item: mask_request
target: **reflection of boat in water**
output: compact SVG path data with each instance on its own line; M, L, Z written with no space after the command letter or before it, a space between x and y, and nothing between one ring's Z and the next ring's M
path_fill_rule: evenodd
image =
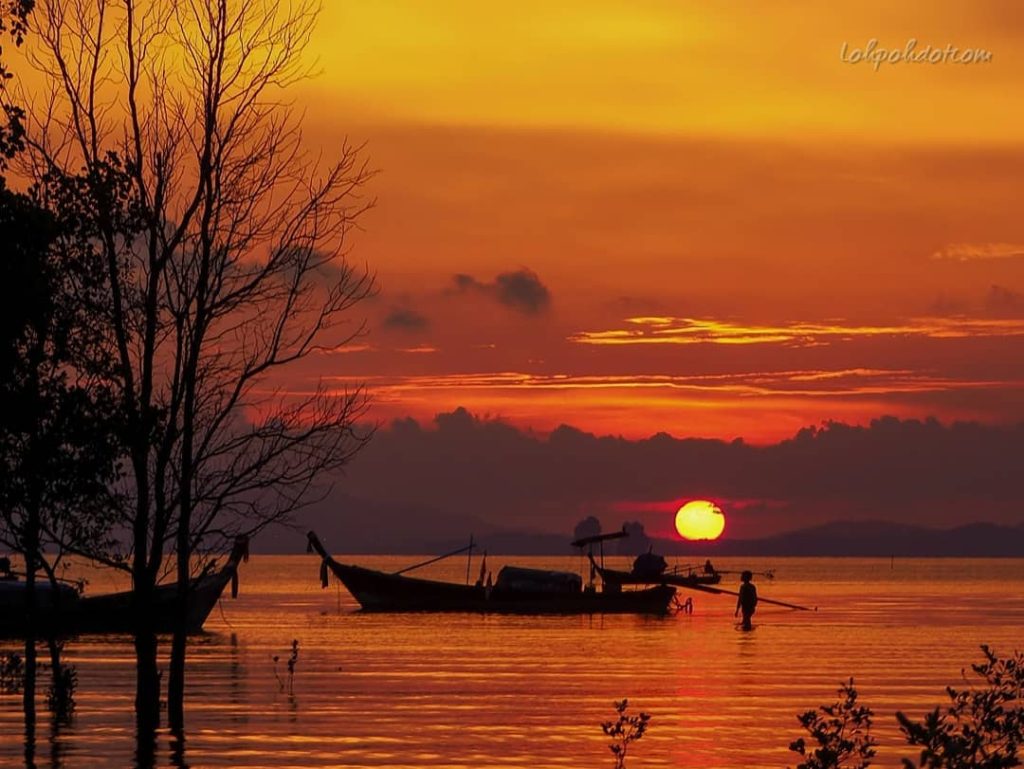
M482 579L475 584L461 584L410 577L401 572L389 573L338 562L328 554L314 533L309 532L310 553L314 551L321 557L321 582L326 587L328 572L333 573L358 602L364 611L383 612L469 612L515 614L593 614L616 613L665 614L676 591L672 587L663 585L637 590L596 590L592 584L585 588L579 575L569 572L550 571L509 566L502 568L493 584ZM410 568L404 572L449 556L472 550L473 544Z
M39 633L57 633L61 635L88 634L127 634L134 631L136 616L132 593L128 591L82 597L78 590L66 584L58 584L56 590L47 579L36 583L37 627ZM228 584L232 582L232 594L237 596L237 571L239 563L248 556L247 539L238 537L226 563L218 569L213 564L191 581L187 599L187 632L192 635L199 632ZM24 635L26 631L26 583L8 571L0 579L0 636L13 637ZM151 606L157 633L172 633L176 624L178 591L176 583L156 587Z

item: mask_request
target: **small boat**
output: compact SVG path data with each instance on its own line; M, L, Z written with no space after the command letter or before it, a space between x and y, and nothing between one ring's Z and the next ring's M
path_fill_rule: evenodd
M702 567L688 566L676 566L670 570L665 558L650 551L639 555L633 562L631 571L615 570L604 566L604 542L629 536L625 528L621 531L583 537L572 542L573 547L588 549L587 556L590 562L592 574L599 575L606 586L641 585L669 585L685 588L697 588L716 585L721 582L722 573L715 570L709 559ZM600 548L600 563L595 559L593 547L597 543Z
M93 634L129 634L134 631L136 614L131 590L93 596L82 596L78 590L66 584L58 584L56 589L45 579L36 583L38 633L56 633L60 635ZM190 634L199 633L227 585L232 583L232 597L237 596L239 563L248 558L247 538L239 537L224 565L218 569L211 563L203 573L191 580L188 593L186 630ZM25 621L26 583L8 570L0 577L0 637L22 637L26 633ZM156 632L163 635L175 632L178 605L178 589L176 583L156 587L152 607Z
M27 583L11 570L10 560L3 556L0 560L0 629L6 628L9 623L23 623L23 614L27 607ZM54 585L47 579L37 580L35 587L35 600L38 611L44 615L58 606L76 605L79 600L79 591L70 584L60 582Z
M603 582L624 585L642 585L661 584L687 588L716 585L720 583L722 578L721 573L706 574L687 568L669 570L659 573L633 570L628 572L600 566L591 557L592 563Z
M634 562L632 570L628 572L610 569L604 566L604 542L628 536L625 526L622 531L584 537L571 542L572 546L580 548L588 547L587 553L591 566L591 582L596 575L600 575L606 591L621 589L623 585L654 585L679 587L707 593L739 597L738 592L715 586L722 580L722 575L737 572L717 571L708 559L699 573L694 566L677 567L670 571L664 558L650 552L640 555ZM817 607L809 607L759 596L758 602L801 611L817 611ZM594 557L593 544L600 544L600 564ZM774 571L759 572L769 578L774 578ZM684 606L693 606L688 598ZM741 574L752 574L747 570Z
M462 584L409 577L404 572L462 552L473 551L471 545L395 573L391 573L340 563L330 556L313 532L308 532L309 552L315 552L321 557L321 584L326 587L329 573L333 573L359 603L364 612L466 612L512 614L604 614L611 613L666 614L676 591L673 587L662 585L644 589L626 591L616 588L599 591L591 584L584 588L580 575L569 572L550 571L509 566L502 568L493 584L480 580L475 584Z

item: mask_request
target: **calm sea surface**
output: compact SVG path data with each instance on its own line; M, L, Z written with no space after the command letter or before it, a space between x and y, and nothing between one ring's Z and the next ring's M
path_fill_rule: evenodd
M916 715L944 700L944 685L959 682L962 668L979 659L982 642L1006 652L1024 647L1024 559L718 559L718 568L775 568L775 581L758 580L761 596L819 607L816 613L761 606L752 633L737 630L731 597L696 594L694 614L665 617L511 617L464 615L363 615L342 587L319 588L317 560L311 556L257 556L243 566L240 598L224 598L190 648L187 763L192 767L612 767L600 723L613 717L612 701L628 696L632 707L653 714L648 734L631 749L628 767L786 767L797 763L786 745L801 733L795 714L833 700L839 682L854 675L862 700L875 709L880 766L897 766L903 750L893 715L899 708ZM37 762L47 767L128 767L133 756L133 653L129 638L86 637L68 645L67 656L79 669L78 711L72 724L54 731L45 717L40 724ZM19 698L0 694L0 767L23 765L22 724ZM579 569L579 558L491 558L493 572L507 562L546 568ZM425 576L463 581L466 561L454 559L422 571ZM361 556L338 560L394 570L417 559ZM292 639L300 643L292 695L281 687ZM105 574L92 577L90 591L100 592L124 586ZM160 765L171 765L169 746L160 742Z

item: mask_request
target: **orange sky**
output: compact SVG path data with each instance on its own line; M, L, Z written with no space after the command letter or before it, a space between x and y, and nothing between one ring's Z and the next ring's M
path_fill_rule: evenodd
M363 308L370 330L359 344L304 362L286 385L299 392L323 376L340 386L367 381L375 395L374 417L429 416L459 406L546 432L564 421L595 432L641 437L657 432L770 441L831 418L859 424L883 414L1008 422L1024 419L1024 219L1018 212L1024 186L1023 16L1015 2L706 3L522 2L502 7L478 2L384 0L371 3L326 3L308 53L321 74L291 90L309 147L329 157L344 137L362 143L378 174L371 186L378 203L354 238L352 258L376 270L383 291ZM850 63L841 57L876 40L878 49L971 48L992 53L987 63Z
M859 422L883 414L1009 421L1024 418L1024 219L1017 213L1024 186L1023 17L1013 3L618 3L519 3L502 13L486 3L327 3L312 46L322 74L300 88L307 140L328 150L343 135L368 144L379 206L365 220L353 254L379 272L383 291L367 310L371 331L357 350L321 357L304 374L371 383L378 419L465 407L545 431L564 421L591 430L637 436L658 432L769 441L828 418ZM991 51L988 63L852 63L841 61L841 49L864 48L873 37L885 49L950 45ZM520 273L510 295L497 276Z

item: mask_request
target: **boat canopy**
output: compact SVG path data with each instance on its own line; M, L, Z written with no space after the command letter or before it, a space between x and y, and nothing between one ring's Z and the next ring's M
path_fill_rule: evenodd
M529 592L560 593L579 593L582 589L582 580L579 575L571 572L551 571L509 566L505 566L499 572L495 586L495 590L511 590Z
M657 577L666 571L667 567L667 563L663 556L649 552L640 555L634 561L632 568L632 574L639 576L644 576Z
M58 599L66 605L78 601L80 596L71 586L60 584L56 588L47 580L38 580L35 585L35 599L37 607L41 609L49 609L55 606ZM0 579L0 610L22 611L26 608L27 600L27 583L18 579Z

